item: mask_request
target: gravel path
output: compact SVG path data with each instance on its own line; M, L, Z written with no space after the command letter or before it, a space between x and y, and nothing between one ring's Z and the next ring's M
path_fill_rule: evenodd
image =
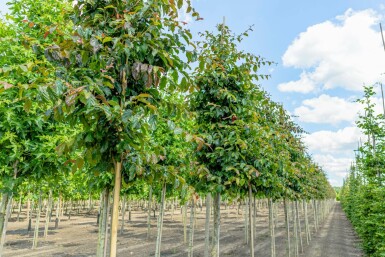
M325 222L318 233L313 236L310 246L306 248L304 253L299 256L303 257L355 257L364 256L363 251L359 247L359 240L350 223L342 209L340 203L336 203L336 204Z

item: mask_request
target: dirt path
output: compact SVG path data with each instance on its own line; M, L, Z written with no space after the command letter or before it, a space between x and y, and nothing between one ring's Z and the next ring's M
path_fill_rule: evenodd
M301 256L306 257L352 257L365 256L359 246L359 240L351 225L341 207L340 203L336 203L333 209L318 233L314 234L310 245Z
M15 222L15 214L10 223L3 257L95 257L97 238L96 212L90 215L73 215L69 221L65 216L60 224L60 228L56 230L51 227L55 224L50 222L50 231L47 239L43 239L44 216L40 225L40 236L39 245L36 250L31 250L33 233L26 230L27 224L24 210L21 222ZM310 246L304 245L305 251L300 257L351 257L364 256L357 246L359 242L343 212L338 202L316 235L314 231L314 217L310 208L309 221L312 238ZM132 213L132 221L126 221L125 231L118 239L118 257L126 256L145 257L154 256L156 233L156 218L152 217L151 237L148 241L146 236L147 226L147 212L136 208ZM221 245L220 256L237 257L249 256L249 247L245 244L244 217L243 207L238 214L236 206L225 209L222 205L221 236ZM171 211L166 211L162 239L162 256L173 257L187 257L187 245L183 241L183 224L179 208L171 218ZM270 238L268 216L268 211L265 204L258 207L256 225L255 252L257 256L270 256ZM283 205L279 203L277 222L275 231L276 239L276 256L286 256L286 232ZM198 208L194 241L194 257L202 257L204 248L204 237L205 209ZM304 216L301 214L301 223L304 224ZM305 238L303 229L301 235Z

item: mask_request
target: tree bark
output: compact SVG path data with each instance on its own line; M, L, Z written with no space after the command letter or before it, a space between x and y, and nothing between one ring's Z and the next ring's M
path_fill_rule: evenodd
M36 249L38 245L39 227L41 211L42 204L41 191L39 194L39 201L37 210L36 221L34 233L34 235L32 249Z
M46 240L48 235L49 221L50 221L49 218L49 214L51 210L52 202L52 190L49 190L49 194L47 206L46 211L45 221L45 225L44 236Z
M151 238L150 237L151 227L151 215L152 199L152 187L150 186L149 192L149 196L147 210L147 239Z
M184 242L186 245L187 241L187 202L186 202L183 207L183 212L182 216L183 215L182 219L183 219L184 235Z
M291 250L290 233L290 228L289 213L287 200L285 198L284 203L284 207L285 223L287 239L287 256L290 257L291 255Z
M301 253L303 253L303 246L302 235L302 231L300 219L298 204L298 201L295 201L296 209L297 222L298 226L299 239L301 248Z
M206 210L205 229L205 244L204 257L209 257L209 253L210 235L210 218L211 200L211 195L209 192L206 197Z
M270 238L271 236L271 257L275 257L275 241L274 224L274 219L273 208L274 208L272 198L268 199L269 218Z
M297 257L299 256L299 250L298 243L299 245L298 238L298 230L296 214L295 209L295 204L296 203L292 202L292 213L293 225L294 243L294 256Z
M244 230L245 242L247 246L249 243L249 235L248 218L248 207L247 200L245 200L244 203Z
M161 247L161 241L163 225L164 210L166 189L166 185L165 181L162 188L161 203L160 212L158 218L158 224L157 237L156 246L155 257L160 257Z
M212 242L211 249L211 257L219 257L219 253L220 233L220 208L221 198L220 193L216 193L214 197L214 225Z
M121 225L120 234L123 234L124 228L125 218L126 204L126 200L127 196L125 195L124 194L122 205L122 218Z
M101 199L100 208L99 227L98 240L97 253L97 257L104 257L105 255L105 248L106 232L108 224L108 215L109 195L109 189L105 188L103 191Z
M17 222L21 221L20 220L20 216L22 209L22 198L20 194L19 204L18 202L18 207Z
M253 213L252 204L253 198L251 185L249 183L249 211L250 235L250 256L253 257L254 257L254 230Z
M12 202L12 193L4 193L2 196L2 200L0 208L0 257L2 256L3 247L5 242L6 234L7 229L8 219L10 215Z
M115 179L114 188L113 205L112 214L111 225L110 234L111 232L110 239L110 257L116 257L117 247L117 237L119 218L119 203L121 184L121 176L122 162L116 162L115 167Z
M309 228L308 217L307 204L306 200L303 200L303 205L305 220L305 225L306 241L308 246L311 240L310 230Z
M193 257L193 247L194 231L195 211L195 203L193 198L191 202L190 223L190 227L189 244L188 257Z

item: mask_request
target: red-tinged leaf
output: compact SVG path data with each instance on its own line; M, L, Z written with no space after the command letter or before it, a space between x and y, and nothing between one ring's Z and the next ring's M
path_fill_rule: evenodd
M110 106L110 105L106 99L103 95L99 95L97 96L96 97L96 98L101 100L105 105Z
M4 85L4 89L6 90L12 87L13 87L13 85L9 83L4 81L0 81L0 84L3 85Z
M73 163L73 164L77 162L74 160L68 160L65 162L64 163L65 166L71 163Z
M51 32L47 31L45 32L43 37L46 38L50 33Z

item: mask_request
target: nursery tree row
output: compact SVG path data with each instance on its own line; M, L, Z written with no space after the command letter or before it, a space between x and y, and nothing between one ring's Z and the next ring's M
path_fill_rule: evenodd
M10 13L0 23L0 180L2 198L0 212L0 233L4 242L7 220L13 199L18 200L33 196L40 203L44 197L61 201L95 199L100 197L98 256L105 256L106 248L110 249L110 256L115 257L118 231L120 195L135 195L145 200L158 195L161 205L159 217L156 256L160 256L164 204L167 197L177 197L181 202L194 201L200 197L213 198L214 220L214 231L211 241L210 256L218 256L219 248L221 199L268 198L272 201L291 200L334 199L334 192L321 168L312 160L301 141L302 129L293 122L283 106L273 101L260 84L270 76L260 73L261 68L275 64L259 56L238 49L242 41L252 29L236 36L223 21L213 32L204 31L195 39L179 16L182 8L197 20L202 19L188 1L131 1L95 0L59 1L23 0L9 2ZM109 247L105 243L110 192L113 194Z
M340 193L340 197L344 209L359 235L362 240L363 247L369 256L383 256L385 253L385 227L384 218L385 206L384 202L385 196L384 160L385 154L385 141L384 114L377 114L375 111L375 90L378 85L365 87L365 96L357 101L362 104L364 111L359 117L357 124L362 131L365 137L361 139L355 152L356 155L354 163L352 163L349 174L345 181Z

